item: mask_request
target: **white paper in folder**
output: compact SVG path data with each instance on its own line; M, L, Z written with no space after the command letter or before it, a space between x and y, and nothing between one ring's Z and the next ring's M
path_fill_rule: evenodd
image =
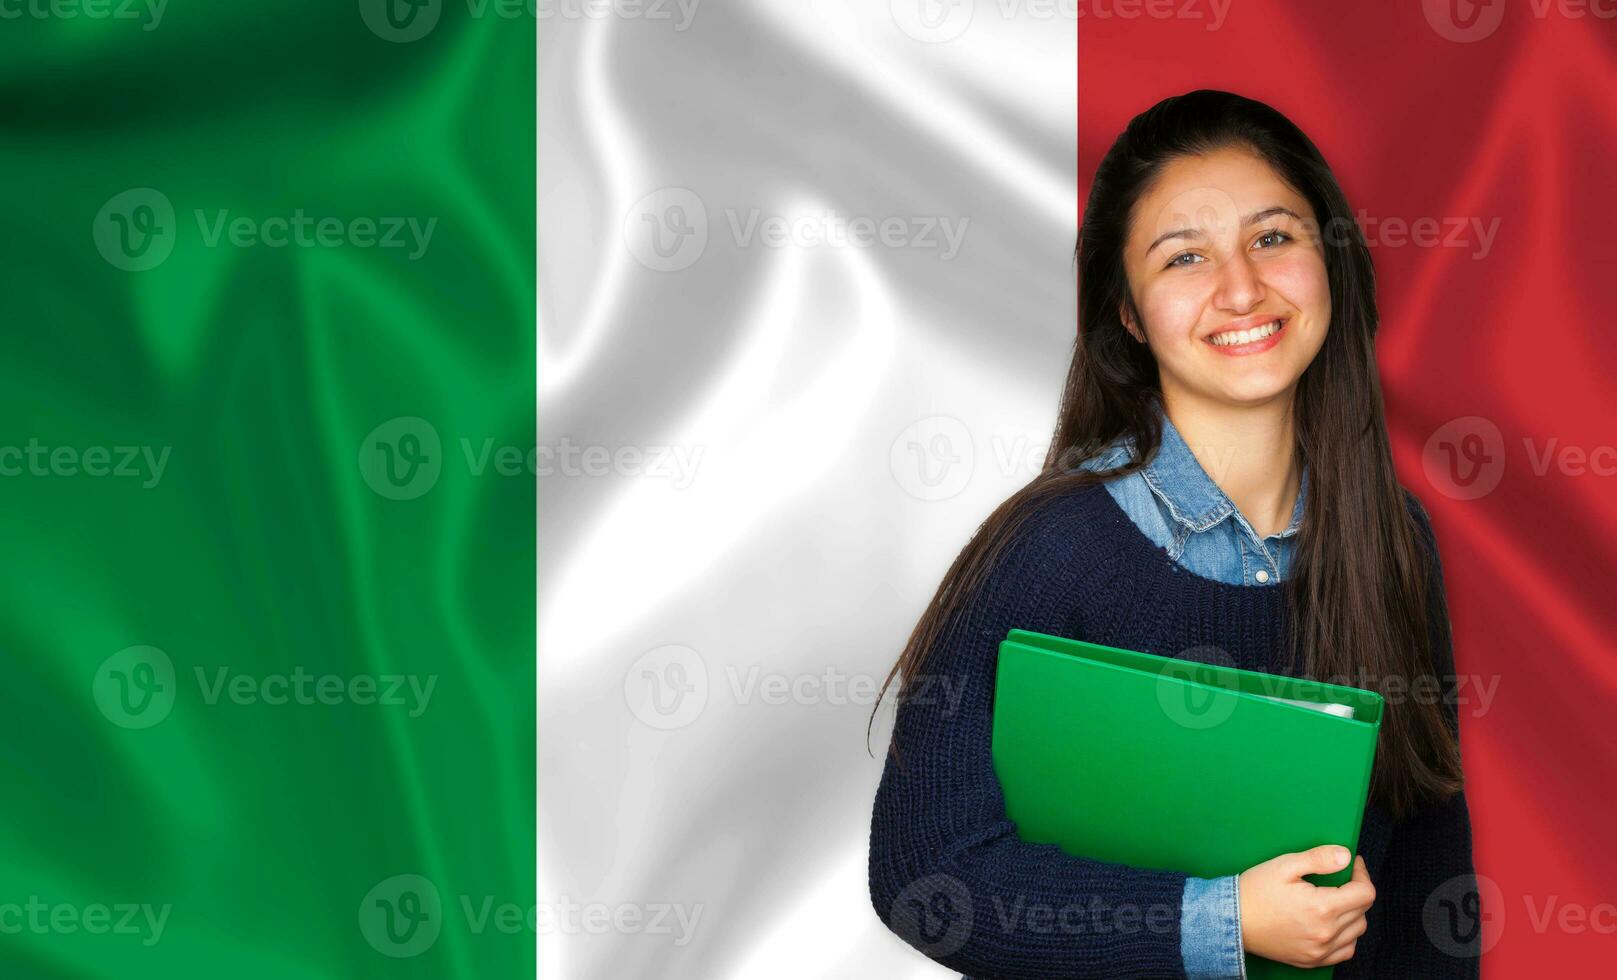
M1269 695L1259 695L1274 701L1312 709L1347 719L1353 719L1355 712L1354 708L1350 705L1334 703L1319 703L1285 698Z

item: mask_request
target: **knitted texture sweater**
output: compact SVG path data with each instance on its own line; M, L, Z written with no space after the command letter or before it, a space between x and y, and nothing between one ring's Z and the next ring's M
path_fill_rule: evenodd
M1070 856L1055 846L1022 842L1008 818L991 759L991 714L998 645L1012 626L1168 656L1223 662L1246 669L1280 673L1289 613L1282 588L1224 584L1184 570L1140 531L1098 483L1042 502L944 631L896 713L894 736L874 803L869 858L869 883L873 908L889 928L928 956L973 978L1184 978L1180 931L1184 874ZM1396 822L1375 802L1366 807L1359 846L1377 893L1354 957L1334 969L1337 980L1431 980L1478 976L1478 931L1452 927L1454 909L1475 909L1471 830L1464 793ZM1421 503L1404 491L1436 576L1431 605L1436 675L1444 684L1450 723L1458 732L1451 637L1435 539ZM1084 800L1075 787L1073 806L1105 806L1105 800Z

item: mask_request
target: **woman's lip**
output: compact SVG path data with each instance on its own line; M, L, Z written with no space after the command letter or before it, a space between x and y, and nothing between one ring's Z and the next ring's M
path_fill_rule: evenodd
M1289 323L1288 319L1278 318L1280 326L1274 333L1260 340L1244 344L1228 346L1222 346L1212 343L1210 337L1207 342L1216 352L1230 356L1244 356L1261 353L1270 349L1278 343Z

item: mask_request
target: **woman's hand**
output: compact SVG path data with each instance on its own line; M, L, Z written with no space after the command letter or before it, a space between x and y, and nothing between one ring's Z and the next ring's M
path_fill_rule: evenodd
M1317 886L1303 879L1303 875L1332 873L1344 867L1350 855L1346 848L1335 845L1323 845L1303 852L1283 854L1241 873L1238 880L1242 935L1244 951L1303 969L1338 964L1354 956L1357 940L1366 930L1365 914L1376 896L1362 858L1355 858L1352 880L1339 887Z

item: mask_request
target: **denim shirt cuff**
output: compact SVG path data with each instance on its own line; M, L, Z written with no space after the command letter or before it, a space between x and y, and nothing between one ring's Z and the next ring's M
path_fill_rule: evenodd
M1186 877L1183 895L1181 930L1181 953L1188 980L1246 980L1243 944L1241 940L1238 875L1213 879Z

